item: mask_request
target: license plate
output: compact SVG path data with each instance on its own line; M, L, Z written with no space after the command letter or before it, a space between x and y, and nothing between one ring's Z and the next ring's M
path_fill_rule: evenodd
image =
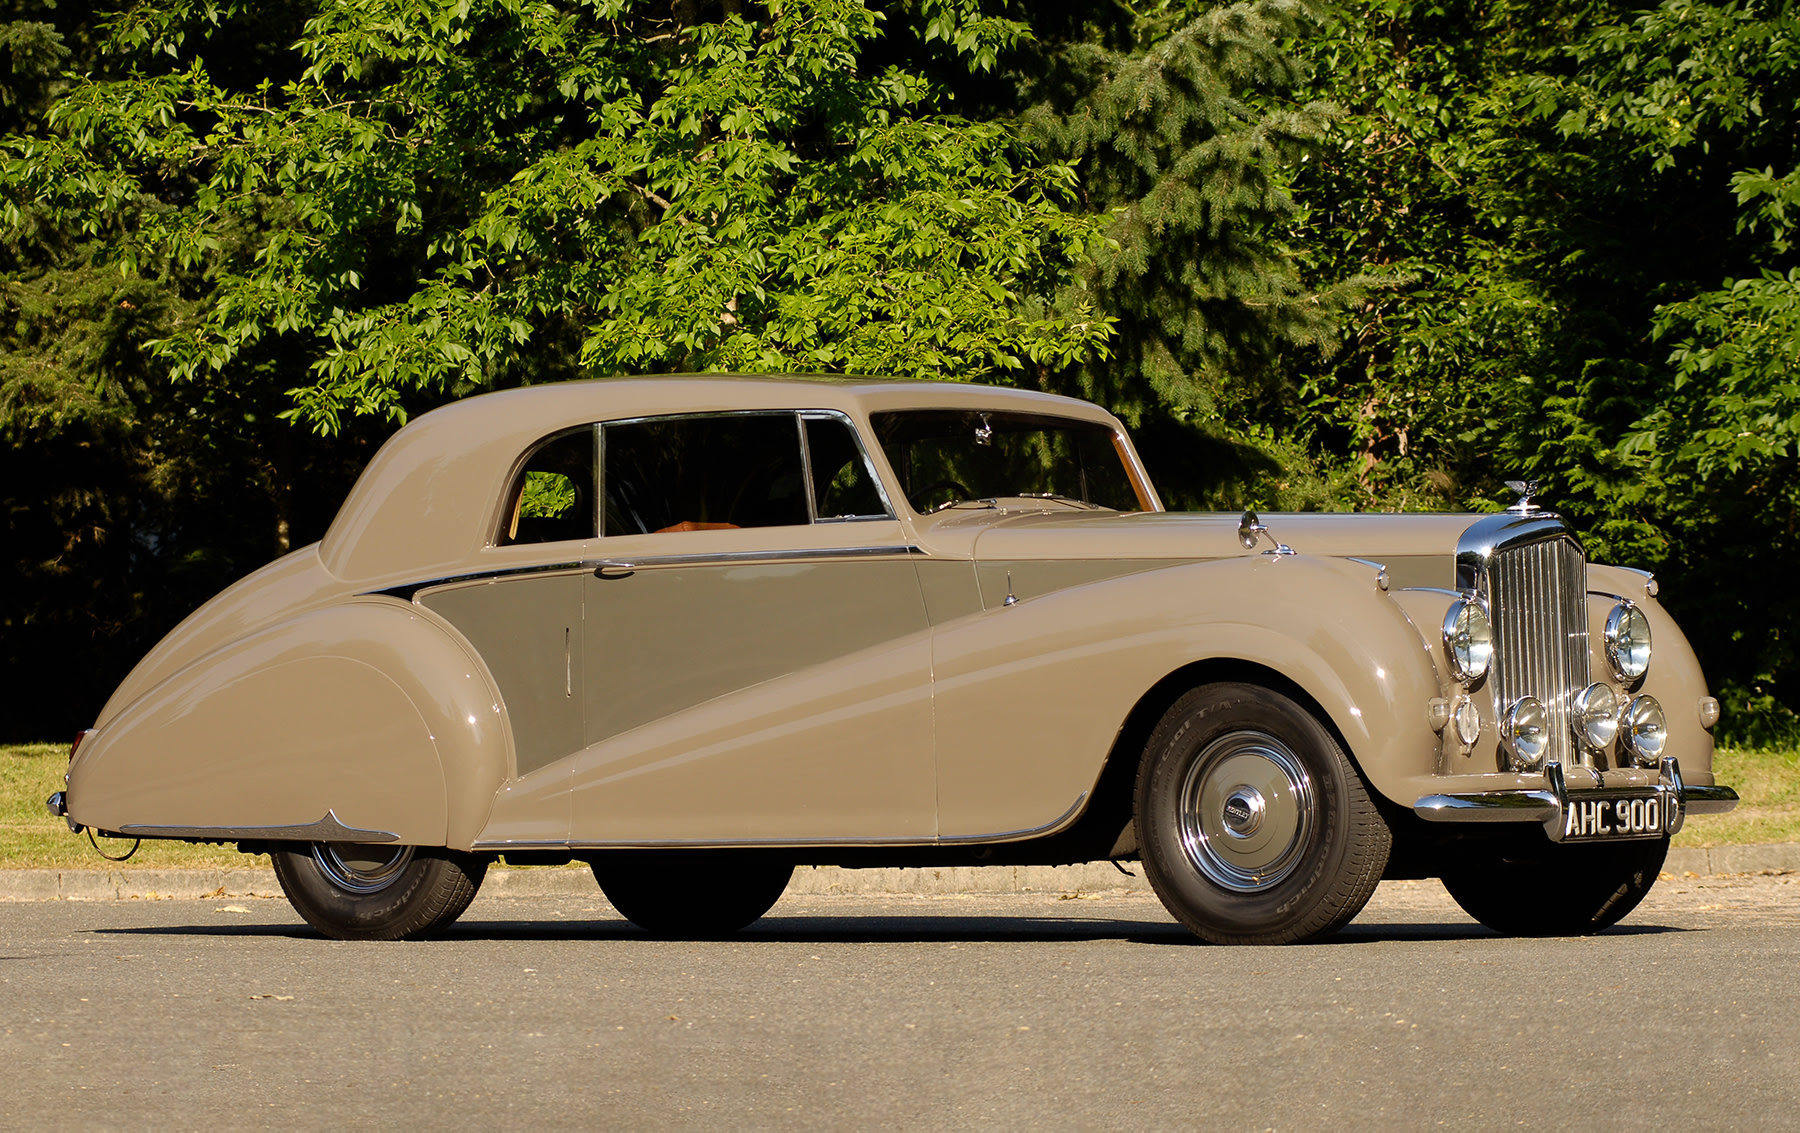
M1661 837L1669 825L1674 802L1659 792L1648 791L1622 794L1614 793L1586 797L1571 793L1564 822L1564 842L1586 842L1654 838Z

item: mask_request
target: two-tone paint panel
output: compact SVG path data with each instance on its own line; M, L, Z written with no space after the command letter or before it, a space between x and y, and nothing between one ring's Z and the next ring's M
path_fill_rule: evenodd
M936 804L931 732L929 623L911 548L898 522L890 519L779 528L610 537L581 545L591 557L580 572L505 582L545 596L545 609L504 611L474 583L421 596L468 632L502 638L495 680L525 705L549 697L555 740L520 739L519 777L502 791L482 844L500 847L847 841L929 842L935 836ZM528 626L542 632L542 656L523 642ZM579 610L566 657L558 636ZM477 604L496 612L472 619Z

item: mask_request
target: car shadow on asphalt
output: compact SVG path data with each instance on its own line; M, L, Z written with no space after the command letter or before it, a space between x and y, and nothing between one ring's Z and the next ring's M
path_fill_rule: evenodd
M1175 924L1132 919L1068 917L865 916L851 917L779 916L764 919L737 934L700 940L749 944L1068 943L1118 941L1148 945L1190 947L1210 946ZM438 943L513 941L584 940L648 944L693 943L694 939L651 935L622 920L612 918L596 920L473 920L456 923L436 939ZM1480 924L1447 922L1379 922L1349 925L1337 934L1307 947L1338 947L1386 943L1458 942L1501 939L1498 934ZM98 928L90 931L103 936L192 936L196 937L326 939L304 924L201 924ZM1692 929L1659 924L1628 924L1611 927L1600 936L1616 937L1686 933Z

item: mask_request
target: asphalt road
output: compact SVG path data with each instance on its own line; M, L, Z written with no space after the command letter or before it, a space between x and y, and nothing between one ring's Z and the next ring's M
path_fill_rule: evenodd
M740 939L721 943L658 943L631 930L599 897L483 899L443 942L353 945L319 939L276 899L0 904L0 1127L917 1128L1412 1128L1440 1123L1479 1127L1796 1129L1800 1118L1800 876L1666 881L1625 924L1595 939L1500 940L1461 915L1435 883L1387 883L1362 917L1333 942L1308 947L1233 949L1193 943L1148 896L790 897Z

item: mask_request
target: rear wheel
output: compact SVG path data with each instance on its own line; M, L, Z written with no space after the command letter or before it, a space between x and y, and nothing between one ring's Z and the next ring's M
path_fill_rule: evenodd
M1224 683L1198 687L1173 704L1151 736L1137 780L1135 821L1146 872L1161 901L1183 925L1205 940L1229 944L1282 944L1314 939L1335 933L1362 909L1378 884L1391 848L1391 836L1352 764L1327 729L1293 701L1260 686Z
M347 940L392 940L424 938L449 925L470 905L486 872L486 861L465 853L438 848L375 844L320 842L282 845L270 850L275 872L289 901L307 922L326 936Z
M716 850L615 851L595 858L590 866L604 894L621 915L652 934L681 937L721 936L737 932L764 915L781 896L794 870L791 862L754 853Z
M1636 908L1656 881L1670 842L1663 840L1555 847L1510 853L1499 850L1479 853L1443 874L1442 881L1449 893L1469 915L1499 933L1516 936L1572 936L1593 934L1608 928Z

